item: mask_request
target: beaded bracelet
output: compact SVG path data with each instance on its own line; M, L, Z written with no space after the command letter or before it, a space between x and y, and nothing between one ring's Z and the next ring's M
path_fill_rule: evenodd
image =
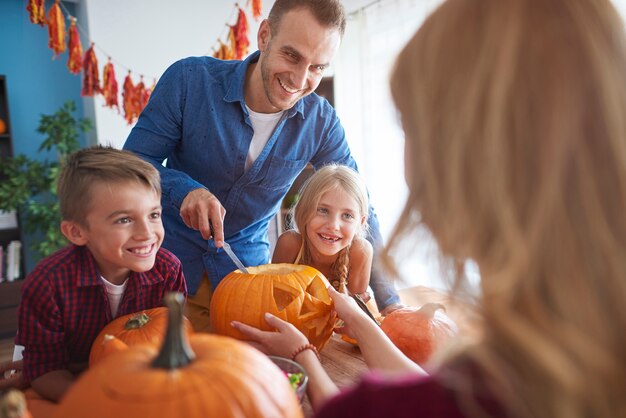
M318 351L314 345L310 343L306 343L295 350L291 357L291 361L295 361L296 356L306 350L312 350L315 354L317 356L318 360L321 360Z

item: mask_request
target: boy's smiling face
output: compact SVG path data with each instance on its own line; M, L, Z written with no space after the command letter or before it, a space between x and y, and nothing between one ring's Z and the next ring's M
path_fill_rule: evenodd
M107 184L100 182L94 184L90 190L90 202L87 213L85 226L71 221L62 221L62 231L74 244L87 246L95 259L101 275L111 283L120 284L128 277L130 271L141 272L150 270L154 265L156 254L162 243L164 236L164 229L162 224L160 196L148 186L134 181Z

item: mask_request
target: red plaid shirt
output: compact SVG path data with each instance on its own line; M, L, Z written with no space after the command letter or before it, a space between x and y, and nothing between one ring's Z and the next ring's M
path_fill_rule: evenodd
M22 289L22 295L18 311L19 325L15 343L24 346L24 376L29 382L38 377L55 370L67 369L70 363L83 363L88 361L91 345L102 328L113 319L106 291L92 255L86 247L70 245L41 261L27 277ZM157 254L154 268L144 273L132 272L118 309L118 316L160 306L166 293L170 291L178 291L187 294L186 285L180 262L171 252L162 247Z

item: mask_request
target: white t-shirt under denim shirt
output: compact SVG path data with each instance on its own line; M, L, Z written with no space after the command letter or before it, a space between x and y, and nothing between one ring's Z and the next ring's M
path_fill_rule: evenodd
M254 132L250 145L246 161L245 168L246 172L258 157L267 143L270 137L281 118L284 112L284 111L268 114L255 112L246 106Z

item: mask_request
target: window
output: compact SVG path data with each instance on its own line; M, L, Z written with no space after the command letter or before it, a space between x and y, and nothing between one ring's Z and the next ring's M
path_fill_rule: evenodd
M426 17L440 4L441 0L382 0L350 14L343 42L334 64L335 92L335 103L352 150L368 187L372 201L380 221L383 238L387 240L404 205L407 193L404 177L403 153L404 149L403 135L389 91L389 76L396 56ZM416 246L407 260L400 265L401 272L410 272L411 281L403 285L410 286L419 284L441 289L445 286L441 282L435 242L425 231L416 240ZM410 274L403 274L404 279Z

